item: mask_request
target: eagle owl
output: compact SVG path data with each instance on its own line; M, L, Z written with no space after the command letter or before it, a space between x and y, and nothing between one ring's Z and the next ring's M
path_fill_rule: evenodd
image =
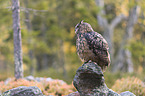
M75 26L75 33L77 36L76 44L77 52L77 53L82 61L85 62L90 62L90 60L93 62L95 62L100 66L103 71L107 68L106 67L110 65L110 55L108 51L109 49L107 41L104 39L102 35L98 33L93 30L90 24L83 22L83 20Z

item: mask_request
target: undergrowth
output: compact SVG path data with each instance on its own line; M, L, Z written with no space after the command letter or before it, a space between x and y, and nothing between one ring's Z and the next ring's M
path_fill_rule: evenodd
M64 81L60 80L56 80L48 81L44 80L40 82L34 81L29 81L25 79L21 79L15 80L13 77L6 85L4 81L1 81L0 84L1 87L0 88L1 92L4 92L13 88L15 88L21 86L28 86L26 87L32 86L36 86L41 90L44 95L54 95L52 96L57 95L55 96L59 95L60 96L67 95L75 91L74 87L71 85L66 84Z
M136 77L126 77L128 78L124 78L116 80L115 84L112 86L112 89L118 93L124 92L125 91L129 91L133 93L137 96L145 96L145 85L141 80Z

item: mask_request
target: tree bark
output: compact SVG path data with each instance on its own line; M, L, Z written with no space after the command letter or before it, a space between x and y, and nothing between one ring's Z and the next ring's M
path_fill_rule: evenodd
M22 57L22 47L21 36L20 21L20 14L19 16L20 12L20 5L19 0L12 0L12 10L13 24L13 31L14 45L14 54L15 68L15 77L16 79L23 78L23 69L22 64L23 66Z

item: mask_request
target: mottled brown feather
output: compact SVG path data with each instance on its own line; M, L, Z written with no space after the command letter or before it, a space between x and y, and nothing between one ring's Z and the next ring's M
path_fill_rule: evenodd
M76 25L75 30L75 34L76 32L77 38L76 43L77 53L82 61L85 62L89 62L91 60L93 62L95 62L102 68L103 72L106 68L106 67L110 65L110 55L108 51L109 49L107 41L104 39L102 35L98 33L93 30L90 24L82 22L80 22L80 23Z

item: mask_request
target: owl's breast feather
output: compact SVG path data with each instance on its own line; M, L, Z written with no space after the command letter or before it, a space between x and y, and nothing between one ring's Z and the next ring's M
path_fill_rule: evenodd
M76 41L77 54L78 54L82 61L87 61L91 59L89 58L95 55L93 53L92 50L90 50L88 44L87 45L87 40L82 36L83 37L79 37Z

